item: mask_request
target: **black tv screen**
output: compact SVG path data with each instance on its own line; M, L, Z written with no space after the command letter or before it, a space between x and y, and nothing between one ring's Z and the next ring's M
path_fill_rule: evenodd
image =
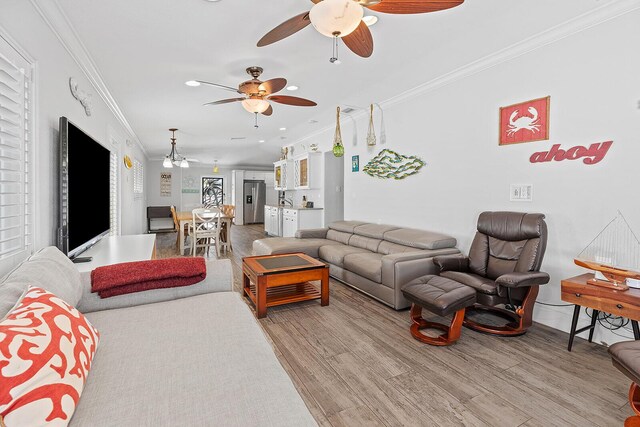
M72 258L88 248L100 238L107 234L110 228L110 151L81 130L66 118L62 117L60 121L60 215L59 246L62 251Z

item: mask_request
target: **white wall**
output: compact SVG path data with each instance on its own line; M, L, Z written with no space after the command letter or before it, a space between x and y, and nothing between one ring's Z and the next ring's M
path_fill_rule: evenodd
M147 206L160 206L173 205L178 207L178 210L190 210L197 206L201 205L201 193L182 193L184 181L186 177L190 177L194 179L197 188L201 190L201 178L205 176L210 177L222 177L224 189L224 204L230 204L232 199L231 193L232 175L232 170L238 169L242 169L242 167L219 166L219 173L213 173L213 165L200 165L192 163L190 168L184 169L176 167L169 169L165 169L162 165L162 161L149 161L146 179L148 193ZM160 172L170 171L172 174L172 192L171 197L162 197L160 194ZM259 168L252 167L251 170L259 170Z
M352 128L350 119L343 122L343 139L345 143L345 218L443 231L458 238L460 250L467 251L474 233L477 215L484 210L507 210L546 213L549 229L549 242L543 267L551 276L550 284L541 288L538 301L560 304L560 280L585 271L573 264L573 259L620 210L626 217L636 234L640 236L640 204L636 191L640 178L640 112L637 107L640 96L640 57L636 54L640 41L640 11L636 10L480 72L398 102L383 103L387 143L369 151L366 146L367 117L358 118L359 140L356 148L351 144ZM502 147L498 146L498 107L551 95L550 140ZM406 155L417 155L428 163L419 174L400 181L371 178L363 173L351 173L351 155L360 155L360 169L382 148L389 148ZM530 164L529 158L533 152L547 150L555 143L565 148L607 141L615 141L605 159L591 166L575 161ZM537 305L534 320L569 331L572 307L552 307ZM509 202L510 183L533 183L533 202ZM298 144L318 143L324 151L330 148L334 129L303 140ZM593 339L610 343L622 339L599 327ZM627 331L617 331L629 337L633 335ZM380 139L379 119L375 120Z
M95 139L111 150L118 150L120 160L125 153L146 164L146 155L136 146L127 146L126 141L130 136L99 96L81 70L36 10L30 1L20 0L3 0L0 9L0 30L9 36L36 61L36 87L35 160L36 169L34 198L36 227L34 243L36 248L55 244L58 213L58 123L60 116L66 116ZM143 232L144 218L144 199L134 200L132 192L132 176L121 166L121 205L122 209L121 230L126 234ZM81 89L93 94L92 116L86 116L83 108L72 96L69 89L69 77L75 77Z

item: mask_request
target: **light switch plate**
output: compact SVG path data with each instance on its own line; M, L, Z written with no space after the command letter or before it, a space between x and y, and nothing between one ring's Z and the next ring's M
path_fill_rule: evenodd
M532 184L510 184L510 201L523 202L532 202L532 196L533 188Z

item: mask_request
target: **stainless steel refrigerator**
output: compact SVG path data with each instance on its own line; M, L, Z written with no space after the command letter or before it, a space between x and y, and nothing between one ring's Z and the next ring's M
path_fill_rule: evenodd
M266 186L264 181L246 180L244 182L243 213L243 224L264 223L264 212L266 192Z

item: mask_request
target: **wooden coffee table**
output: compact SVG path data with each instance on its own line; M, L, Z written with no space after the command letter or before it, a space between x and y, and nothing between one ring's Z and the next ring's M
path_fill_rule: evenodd
M242 264L244 293L249 297L255 306L258 318L264 318L267 314L267 308L275 306L297 302L317 299L321 299L321 306L329 306L329 269L328 265L302 253L292 253L262 256L245 257ZM321 281L320 291L313 285L309 281Z

